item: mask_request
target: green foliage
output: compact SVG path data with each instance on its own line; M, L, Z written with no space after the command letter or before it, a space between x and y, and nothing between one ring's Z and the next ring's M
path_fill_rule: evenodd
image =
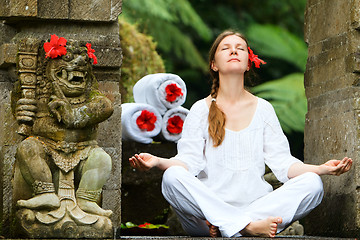
M123 0L123 13L121 17L126 19L132 23L137 23L141 32L151 35L158 44L159 49L165 53L169 54L173 53L171 57L175 57L187 63L192 67L196 68L205 69L207 64L204 59L195 46L189 34L189 31L195 31L197 36L206 41L209 41L212 36L212 32L206 25L192 7L188 0L154 0L150 1L146 0Z
M262 98L269 100L273 106L276 112L284 132L289 133L296 131L303 132L304 128L305 119L305 115L307 111L307 103L303 84L304 78L303 74L299 73L295 73L286 76L280 79L270 81L260 85L252 88L252 92L256 95Z
M137 227L149 229L153 229L164 228L168 229L169 227L169 226L162 224L155 224L147 223L147 222L143 224L137 225L131 222L126 222L125 224L121 223L121 229L125 229Z
M156 51L156 44L152 40L152 38L141 33L136 29L136 27L128 23L122 19L119 19L121 45L123 53L122 70L121 81L120 83L122 102L133 102L132 88L137 81L144 76L148 74L165 72L165 69L163 61Z
M285 29L278 26L270 25L264 25L254 24L249 27L247 32L247 36L251 43L257 50L262 55L269 57L281 59L293 64L301 71L305 71L306 62L307 58L307 47L303 40L297 36L291 33Z

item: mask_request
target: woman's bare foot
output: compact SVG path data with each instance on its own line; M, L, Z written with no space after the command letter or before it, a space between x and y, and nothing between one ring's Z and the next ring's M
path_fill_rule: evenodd
M245 236L251 236L270 237L275 237L277 230L277 228L278 224L282 223L282 218L280 217L269 217L266 219L260 220L258 221L250 222L240 233Z
M209 233L210 237L214 238L217 237L221 237L221 234L218 227L213 225L209 222L206 219L206 223L209 228Z

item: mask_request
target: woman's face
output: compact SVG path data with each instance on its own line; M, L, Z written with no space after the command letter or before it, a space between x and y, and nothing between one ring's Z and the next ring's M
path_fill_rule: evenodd
M221 74L234 73L243 73L249 69L248 62L248 52L247 45L244 39L238 36L234 35L229 35L222 40L218 46L211 66L213 71L217 71Z

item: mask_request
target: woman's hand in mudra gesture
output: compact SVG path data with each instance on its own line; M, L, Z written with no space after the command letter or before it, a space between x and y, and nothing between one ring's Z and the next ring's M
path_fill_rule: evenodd
M340 175L350 170L352 165L352 159L347 157L346 157L341 160L330 160L323 164L319 166L322 174L333 175L339 176Z
M147 171L154 167L158 165L159 159L159 158L148 153L139 153L141 154L136 154L130 158L129 159L131 166L141 171Z

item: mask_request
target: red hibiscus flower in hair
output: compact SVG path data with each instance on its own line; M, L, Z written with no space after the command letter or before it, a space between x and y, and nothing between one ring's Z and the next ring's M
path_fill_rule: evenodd
M258 59L258 55L255 55L251 49L249 48L251 47L248 47L249 53L249 66L251 66L251 62L254 62L256 68L260 68L260 64L265 64L267 63L259 58Z
M152 131L155 127L155 123L157 119L157 118L154 113L151 112L147 110L143 110L140 115L136 120L136 123L141 130Z
M177 86L178 85L174 83L166 86L165 90L167 95L166 96L166 100L169 102L174 102L178 96L183 96L182 89Z
M87 53L89 58L94 60L93 63L94 65L98 63L97 60L97 58L94 54L95 50L91 48L91 44L89 43L86 44L87 49Z
M168 119L167 127L167 131L172 134L178 134L182 132L183 125L184 121L181 118L181 117L175 115L175 116Z
M51 37L50 42L45 42L43 46L46 53L46 58L48 57L52 58L56 58L56 57L65 55L67 53L66 46L67 41L65 38L61 37L60 38L56 35L54 33Z

